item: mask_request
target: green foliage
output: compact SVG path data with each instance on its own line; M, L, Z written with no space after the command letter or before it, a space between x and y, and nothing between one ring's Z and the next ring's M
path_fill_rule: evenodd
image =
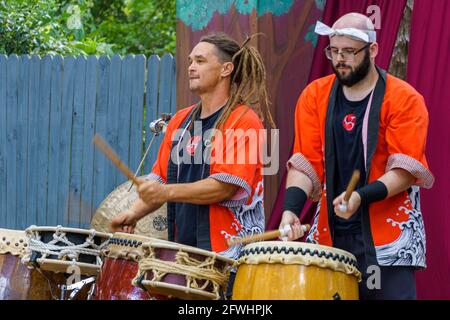
M103 4L108 1L96 1L92 9L94 20L93 26L96 26L89 31L95 34L101 35L105 37L106 42L114 44L114 50L121 54L129 53L162 54L167 52L174 53L176 41L176 17L175 12L176 0L138 0L116 1L109 1L110 5L106 6ZM120 3L125 3L121 8Z
M0 53L9 54L47 53L72 54L79 54L76 49L71 47L65 38L59 23L52 18L55 13L55 0L41 0L19 1L5 0L0 2Z
M175 6L175 0L27 0L0 0L0 53L7 54L41 54L83 55L144 54L148 56L152 54L175 53L175 31L176 27Z

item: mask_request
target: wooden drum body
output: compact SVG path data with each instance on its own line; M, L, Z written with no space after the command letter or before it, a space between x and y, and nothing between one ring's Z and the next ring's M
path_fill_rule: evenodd
M346 251L329 247L313 244L294 242L269 241L253 243L245 246L238 262L238 267L233 289L233 299L240 300L329 300L337 299L354 300L359 299L358 286L361 276L357 268L357 262L355 257Z
M93 298L95 300L145 300L157 298L152 296L147 292L139 287L132 284L132 280L136 275L138 271L138 261L143 257L142 244L155 239L139 235L123 233L114 233L104 253L102 268L99 276L97 280L95 292Z
M101 265L101 250L106 244L111 234L98 232L93 229L89 230L73 228L67 228L59 226L54 227L48 226L31 226L25 230L28 243L28 248L27 253L22 259L22 263L44 276L49 286L57 289L52 291L51 299L68 299L85 300L89 298L93 282L100 271Z
M143 245L144 257L139 262L139 272L134 281L135 284L143 286L152 294L162 295L171 298L185 299L192 300L196 299L205 300L220 299L226 291L231 268L235 265L235 261L221 256L215 253L189 246L169 242L151 241Z
M28 250L28 240L24 231L4 229L0 229L0 300L50 300L56 298L58 288L56 283L63 283L64 279L63 275L51 273L46 274L34 269L30 269L21 262L21 260Z

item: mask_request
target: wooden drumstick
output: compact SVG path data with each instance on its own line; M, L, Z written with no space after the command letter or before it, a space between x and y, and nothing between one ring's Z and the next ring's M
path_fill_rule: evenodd
M360 172L359 170L355 170L352 175L352 176L348 185L343 199L344 203L339 204L339 209L342 213L347 211L347 204L350 198L352 193L353 193L360 178Z
M135 176L131 170L122 162L116 154L107 143L103 140L99 134L96 134L93 139L93 143L105 154L107 158L109 158L120 171L137 186L141 184L135 177Z
M228 239L227 242L228 246L233 246L239 244L247 244L253 242L269 240L279 238L277 237L282 237L286 236L289 229L285 230L283 230L277 229L279 230L275 230L266 232L259 234L247 236L242 238ZM310 229L310 224L306 224L301 226L302 227L304 232L308 232Z

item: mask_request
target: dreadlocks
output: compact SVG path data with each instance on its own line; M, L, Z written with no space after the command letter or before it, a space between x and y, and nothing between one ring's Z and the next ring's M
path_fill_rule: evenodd
M224 108L224 110L218 120L216 127L221 128L230 115L239 105L244 104L252 106L259 116L262 121L267 120L272 128L275 128L275 124L271 115L269 108L269 102L266 87L266 71L261 56L256 48L247 46L250 41L255 35L248 37L241 46L234 40L224 33L215 33L201 37L200 42L206 42L214 45L217 50L219 59L223 62L232 62L234 65L234 69L231 75L231 87L230 98ZM193 119L196 119L200 111L197 107L193 115Z

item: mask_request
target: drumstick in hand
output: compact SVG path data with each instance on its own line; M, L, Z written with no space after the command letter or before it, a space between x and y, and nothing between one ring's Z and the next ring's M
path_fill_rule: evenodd
M241 238L228 239L227 242L228 246L233 246L239 244L247 244L253 242L269 240L274 239L281 237L285 237L286 236L289 229L281 230L276 230L270 231L263 233L259 234L251 235ZM306 224L301 226L302 227L304 232L306 232L310 230L310 224Z
M342 213L347 211L347 204L350 198L352 193L353 193L360 178L360 171L356 169L353 173L349 183L346 190L343 201L344 202L339 205L339 209Z
M93 143L108 157L121 172L137 186L139 186L140 182L136 179L134 174L133 173L119 158L109 145L103 140L99 134L96 134L93 139Z

